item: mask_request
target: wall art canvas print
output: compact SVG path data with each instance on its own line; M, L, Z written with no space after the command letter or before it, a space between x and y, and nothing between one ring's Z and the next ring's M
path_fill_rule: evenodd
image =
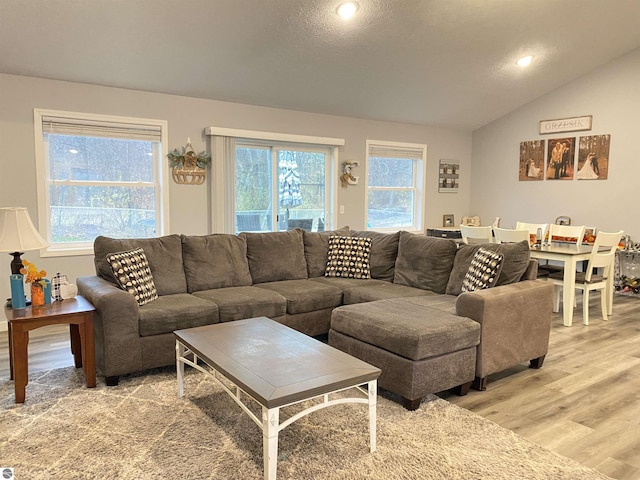
M579 138L577 172L575 177L579 180L606 180L608 175L610 140L610 135L606 135L584 136Z
M459 184L459 162L455 160L440 160L439 179L439 192L452 193L457 193Z
M576 140L574 136L571 138L565 138L549 139L547 143L547 159L546 180L572 180L574 177L574 166L575 146Z
M544 174L544 140L534 140L520 142L519 178L520 181L543 180Z

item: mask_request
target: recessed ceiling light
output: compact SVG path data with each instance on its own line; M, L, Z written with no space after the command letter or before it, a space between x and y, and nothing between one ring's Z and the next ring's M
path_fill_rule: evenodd
M532 61L534 57L532 56L534 55L527 55L518 59L516 63L521 67L525 67L529 65Z
M78 152L78 150L74 149L69 149L69 152L73 154L77 154Z
M343 3L338 7L336 11L339 16L346 20L350 19L357 11L359 7L358 3L353 1L349 1L344 3Z

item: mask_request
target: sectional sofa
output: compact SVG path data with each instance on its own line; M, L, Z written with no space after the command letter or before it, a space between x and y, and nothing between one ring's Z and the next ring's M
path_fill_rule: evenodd
M427 237L406 232L389 234L369 231L354 231L344 227L335 231L309 232L298 230L265 233L217 234L203 236L173 235L143 239L117 239L98 237L94 244L96 275L77 278L78 291L96 307L95 332L97 364L108 385L117 384L119 376L175 363L174 330L264 315L313 337L329 333L333 310L347 305L354 309L360 304L393 300L388 308L396 310L398 301L410 302L413 316L427 315L435 310L471 319L480 324L480 340L475 358L475 376L481 389L489 374L535 359L540 365L547 351L551 318L552 286L536 278L537 263L530 259L527 243L484 246L505 256L496 287L462 293L462 282L479 245L457 245L453 240ZM129 251L141 247L146 257L157 297L140 306L138 299L120 287L108 258L110 254ZM343 274L327 267L331 236L369 239L370 279L366 274Z

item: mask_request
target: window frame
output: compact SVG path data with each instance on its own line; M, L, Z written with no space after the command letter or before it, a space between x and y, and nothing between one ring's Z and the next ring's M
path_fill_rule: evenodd
M403 230L418 233L424 232L425 217L427 145L423 144L376 140L366 140L365 182L364 209L364 223L367 230L372 230L391 233ZM380 227L369 227L369 192L374 191L391 191L389 190L406 191L413 191L413 221L411 226L396 226L384 228ZM396 150L403 153L400 158L410 158L413 162L413 185L407 188L397 187L372 187L369 183L369 167L372 148L377 147L388 151ZM387 158L395 158L391 156Z
M125 129L129 126L130 128L144 126L159 128L160 132L160 139L154 148L153 177L153 185L157 193L155 197L156 219L157 225L156 236L164 235L169 229L169 170L168 163L164 161L164 156L167 151L168 122L163 120L96 114L41 109L35 108L34 113L34 137L35 145L39 232L46 238L51 245L40 252L41 257L49 257L87 255L93 255L93 241L68 244L54 243L51 238L50 193L50 161L47 146L46 132L43 126L43 119L47 117L54 117L80 124L85 122L87 126L97 127L117 124ZM115 136L106 138L119 138Z

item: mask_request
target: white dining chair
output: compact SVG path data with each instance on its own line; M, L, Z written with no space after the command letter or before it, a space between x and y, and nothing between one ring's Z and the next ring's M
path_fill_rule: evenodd
M582 245L586 227L583 225L568 225L550 224L549 226L548 243L555 242L572 243L576 245ZM543 275L548 272L548 274L554 273L563 272L564 267L557 265L551 264L547 262L547 264L539 265L539 272Z
M525 240L530 243L530 233L526 230L509 229L494 227L493 232L495 239L496 243L516 243Z
M541 242L545 240L548 231L549 225L548 223L543 223L539 224L535 223L531 223L516 221L516 230L527 230L529 233L531 241L534 238L531 236L536 236L537 241L537 235L539 229L542 233L542 238L538 240L540 240Z
M575 288L583 291L583 325L589 325L589 292L599 289L601 297L601 310L603 320L608 320L608 313L611 309L611 305L613 293L613 286L612 277L616 250L624 232L620 231L611 233L605 232L598 232L587 265L586 272L576 272ZM563 283L563 272L553 272L548 278L554 285L553 309L555 313L559 311L560 295ZM602 269L602 273L596 273L596 269Z
M460 225L460 229L463 243L468 244L493 243L493 232L491 226L481 226L477 227L465 225Z
M529 236L529 240L532 245L539 240L542 244L547 237L549 225L548 223L532 223L517 221L516 224L516 230L524 230L528 232ZM550 271L540 267L547 266L548 262L541 264L539 262L537 277L542 278L548 276L550 273ZM537 239L539 230L541 233L541 238Z
M586 227L583 225L580 226L576 225L565 225L549 224L549 235L548 242L561 242L574 243L577 245L581 245L583 241Z

